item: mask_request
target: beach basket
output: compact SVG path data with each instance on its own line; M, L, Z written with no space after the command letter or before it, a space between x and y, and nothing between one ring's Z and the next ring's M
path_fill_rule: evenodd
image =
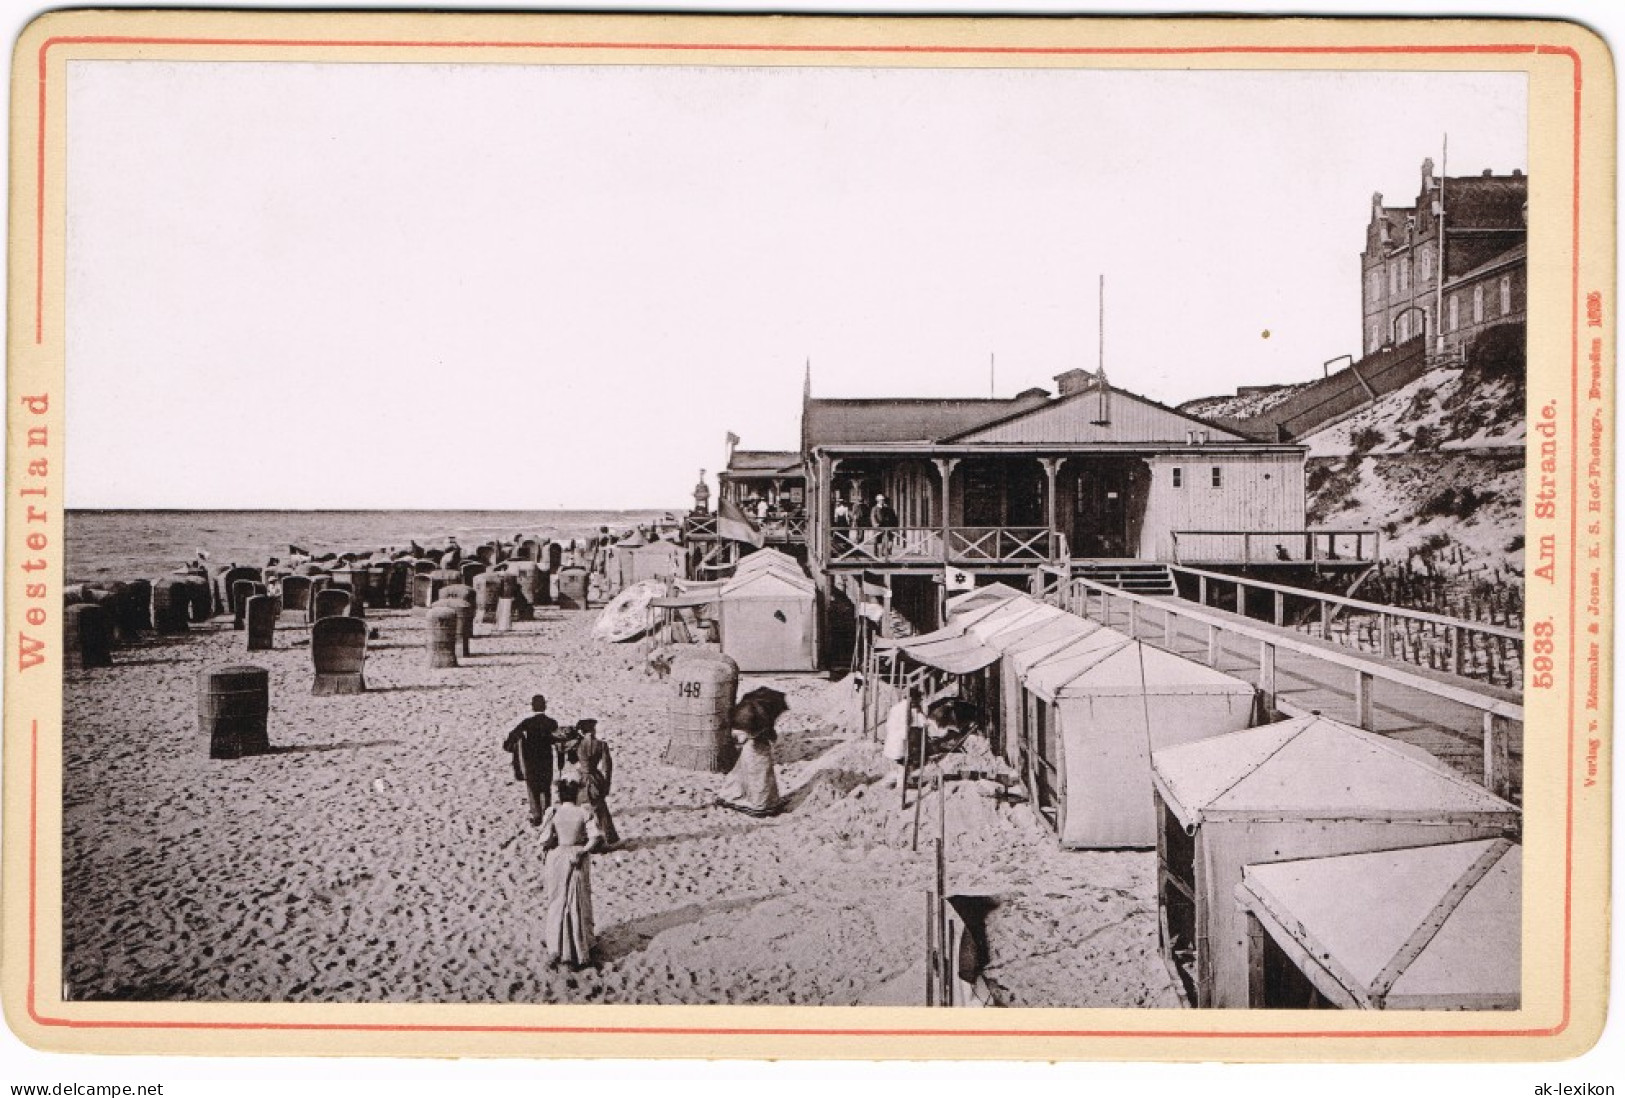
M209 738L211 759L230 759L268 752L269 675L266 669L250 665L235 665L204 670L200 678L198 714L200 732Z
M208 620L214 615L214 603L212 587L208 578L202 575L192 574L183 578L189 606L189 614L191 622L203 622Z
M460 582L472 588L474 579L488 570L487 565L479 560L471 560L463 562L460 568ZM451 582L459 582L458 579Z
M472 592L462 585L452 585L442 591L435 605L450 607L457 615L459 635L462 641L461 656L470 656L470 642L473 635L474 607Z
M557 601L560 608L570 610L583 610L587 608L588 601L589 579L585 569L573 566L562 570L559 574Z
M143 579L128 581L123 588L117 614L118 631L125 640L134 640L139 633L151 631L153 627L151 613L152 585L150 581Z
M237 595L238 589L237 584L246 581L257 584L261 579L261 573L259 569L247 567L230 567L221 575L222 594L221 607L240 621L243 610Z
M313 581L306 575L290 575L283 578L281 585L281 613L288 615L299 615L308 618L313 596Z
M152 585L152 617L156 630L162 634L172 634L186 632L189 628L190 612L190 594L184 581L178 578L163 578Z
M246 651L271 650L274 646L274 631L281 612L281 598L264 594L252 595L247 601L245 613Z
M112 619L107 610L95 603L82 603L66 607L64 614L63 654L65 667L72 669L85 669L112 666Z
M352 603L352 592L343 588L330 588L316 593L313 612L313 621L320 621L327 618L345 616L349 613Z
M500 590L500 577L494 573L486 572L475 576L472 585L474 591L477 620L486 624L494 624L496 620L496 605Z
M459 624L456 610L450 606L438 605L428 609L426 621L428 664L431 669L457 667L460 643Z
M238 630L245 629L248 598L264 594L263 585L251 579L240 579L233 581L231 588L230 600L233 610L233 628Z
M409 608L412 604L412 585L414 573L411 563L406 561L397 561L388 566L384 595L384 604L391 608Z
M318 696L354 694L365 691L363 668L365 657L367 626L362 619L346 616L320 618L312 624L311 649L315 673L312 694Z
M738 755L731 731L730 716L736 700L739 672L734 661L720 654L702 653L684 653L673 662L670 678L672 689L669 705L671 735L663 757L666 764L692 770L721 773L731 769Z

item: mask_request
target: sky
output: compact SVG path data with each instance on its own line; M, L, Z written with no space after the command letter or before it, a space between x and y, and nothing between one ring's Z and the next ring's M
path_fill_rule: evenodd
M71 507L669 508L685 504L701 467L713 476L731 430L746 448L795 449L805 370L817 397L1009 395L1102 360L1113 383L1169 404L1254 384L1312 379L1326 360L1359 350L1359 257L1374 190L1393 206L1415 200L1424 156L1438 161L1448 131L1450 175L1527 168L1525 81L1503 74L942 70L83 62L70 64L68 110L68 496Z

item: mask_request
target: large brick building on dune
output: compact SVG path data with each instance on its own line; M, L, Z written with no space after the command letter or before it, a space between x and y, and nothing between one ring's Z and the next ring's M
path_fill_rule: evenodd
M1430 158L1422 162L1420 190L1411 206L1385 206L1381 193L1374 195L1362 258L1362 341L1365 354L1426 335L1432 352L1452 350L1470 345L1481 333L1500 324L1522 322L1525 316L1528 177L1516 169L1509 175L1439 177Z

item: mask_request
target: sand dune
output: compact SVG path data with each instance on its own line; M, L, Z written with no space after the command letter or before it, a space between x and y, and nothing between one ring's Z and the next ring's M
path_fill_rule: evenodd
M919 1004L923 990L924 897L933 872L928 843L909 851L913 816L882 783L878 748L842 727L852 688L811 676L745 676L742 687L773 684L791 698L777 750L790 812L756 821L711 804L718 777L663 765L669 684L645 675L637 646L595 644L586 637L594 615L548 611L510 634L476 637L473 658L457 670L428 670L421 614L373 611L365 695L313 698L306 630L289 623L278 630L276 651L246 654L228 619L117 651L115 668L67 674L64 793L64 970L71 998L208 1001ZM997 803L971 782L948 785L949 885L996 895L988 979L1015 1006L1177 1005L1155 945L1154 855L1061 853L1024 806ZM560 721L595 716L616 760L613 806L625 843L592 863L600 969L550 973L541 946L541 850L501 741L538 691ZM199 672L239 661L270 669L272 754L232 761L211 760L195 719ZM937 828L935 795L926 804L927 837Z

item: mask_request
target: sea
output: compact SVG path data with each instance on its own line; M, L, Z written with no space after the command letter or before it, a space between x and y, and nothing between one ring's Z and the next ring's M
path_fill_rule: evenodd
M405 547L413 540L426 547L441 546L453 535L467 550L492 539L513 539L515 533L557 540L588 536L605 527L617 533L634 527L680 519L679 512L654 510L552 511L377 510L258 511L252 510L68 510L65 515L66 583L159 578L196 559L202 550L211 562L260 566L273 556L287 558L293 545L315 554Z

